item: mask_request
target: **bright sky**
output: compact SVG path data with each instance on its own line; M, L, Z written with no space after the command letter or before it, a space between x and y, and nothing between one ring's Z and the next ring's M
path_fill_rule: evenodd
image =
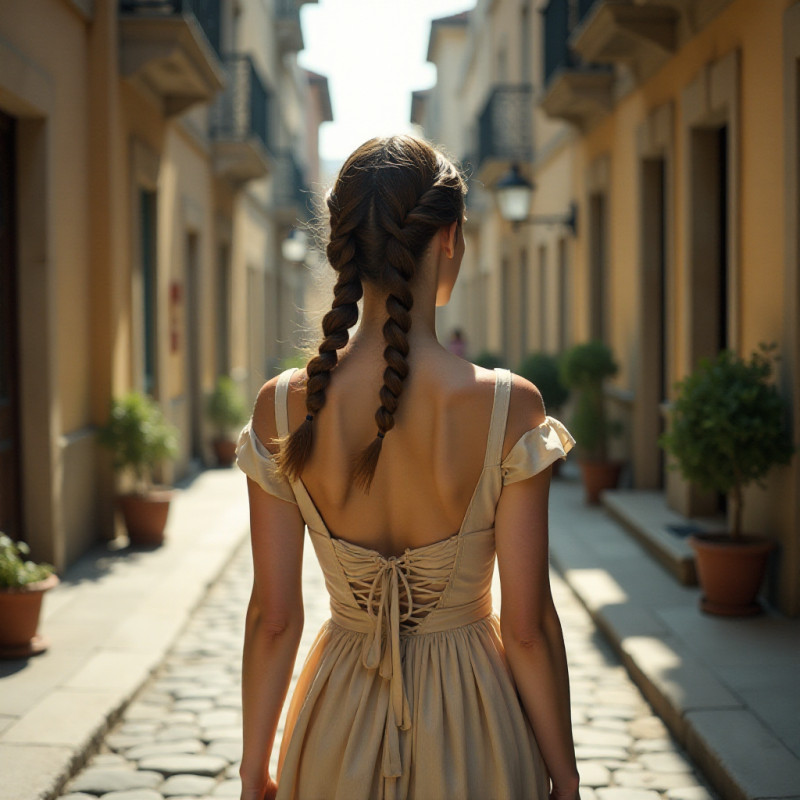
M436 80L436 68L425 61L432 19L460 12L475 5L474 0L319 0L319 4L304 4L300 10L305 47L298 57L302 66L328 77L335 122L323 124L320 133L320 154L323 159L341 162L359 145L371 137L410 131L410 103L412 90L429 88Z

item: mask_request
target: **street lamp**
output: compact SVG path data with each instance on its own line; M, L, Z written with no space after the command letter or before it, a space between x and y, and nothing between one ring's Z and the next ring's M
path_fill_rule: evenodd
M306 232L297 228L292 228L287 236L281 244L281 252L284 260L291 262L304 262L308 249Z
M509 221L515 226L521 223L538 224L560 224L566 226L574 237L577 232L577 208L574 202L570 204L570 211L564 215L544 215L528 216L528 212L535 187L522 174L517 164L513 164L508 172L496 182L493 188L500 214L504 220Z

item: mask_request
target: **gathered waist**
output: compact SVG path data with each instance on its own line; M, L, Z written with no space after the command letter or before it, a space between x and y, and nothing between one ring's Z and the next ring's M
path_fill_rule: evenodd
M415 636L444 632L471 625L492 615L493 607L491 594L487 592L484 596L464 605L443 607L432 610L425 618L415 625L406 628L401 625L398 632L400 637ZM347 606L331 601L331 621L341 628L349 631L367 634L375 632L376 620L359 608Z
M488 617L493 612L490 592L471 602L462 605L434 607L420 619L415 618L411 592L405 573L399 569L395 560L390 560L374 580L376 585L369 594L366 610L358 606L351 606L331 600L331 618L333 623L342 628L364 634L364 640L361 646L361 661L365 669L378 670L389 694L382 747L382 774L387 780L400 777L402 769L398 731L408 731L411 726L411 713L403 677L401 658L401 638L456 629ZM406 609L401 611L399 599L399 583L404 586L408 603Z
M488 613L470 621L440 629L432 630L426 628L422 630L416 629L400 632L399 640L414 639L422 640L428 637L435 637L457 632L486 622L496 617L496 613L493 609ZM342 635L356 635L360 637L368 636L371 631L355 629L351 626L339 624L332 613L323 626L329 630L335 629L334 633Z

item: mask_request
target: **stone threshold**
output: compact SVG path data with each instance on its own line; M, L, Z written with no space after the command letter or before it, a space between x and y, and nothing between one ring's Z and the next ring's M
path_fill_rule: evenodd
M684 586L697 586L697 578L693 551L688 543L688 537L693 533L714 531L724 527L724 518L686 518L667 506L664 491L627 489L623 490L607 490L601 494L602 505L615 520L623 525L655 560Z

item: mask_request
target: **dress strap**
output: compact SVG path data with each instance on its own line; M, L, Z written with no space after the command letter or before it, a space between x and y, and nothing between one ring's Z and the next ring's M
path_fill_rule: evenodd
M492 411L488 436L484 466L498 466L501 461L509 404L512 379L511 372L507 369L495 368L495 387Z
M288 393L291 377L298 368L289 368L281 373L276 386L275 403L275 417L277 433L280 438L287 436L289 432L288 405Z
M275 412L276 426L279 437L283 437L289 434L288 404L288 394L291 377L298 368L290 368L281 373L276 386L275 405ZM297 478L290 483L299 508L304 519L308 525L318 531L323 531L329 535L323 519L301 479Z

